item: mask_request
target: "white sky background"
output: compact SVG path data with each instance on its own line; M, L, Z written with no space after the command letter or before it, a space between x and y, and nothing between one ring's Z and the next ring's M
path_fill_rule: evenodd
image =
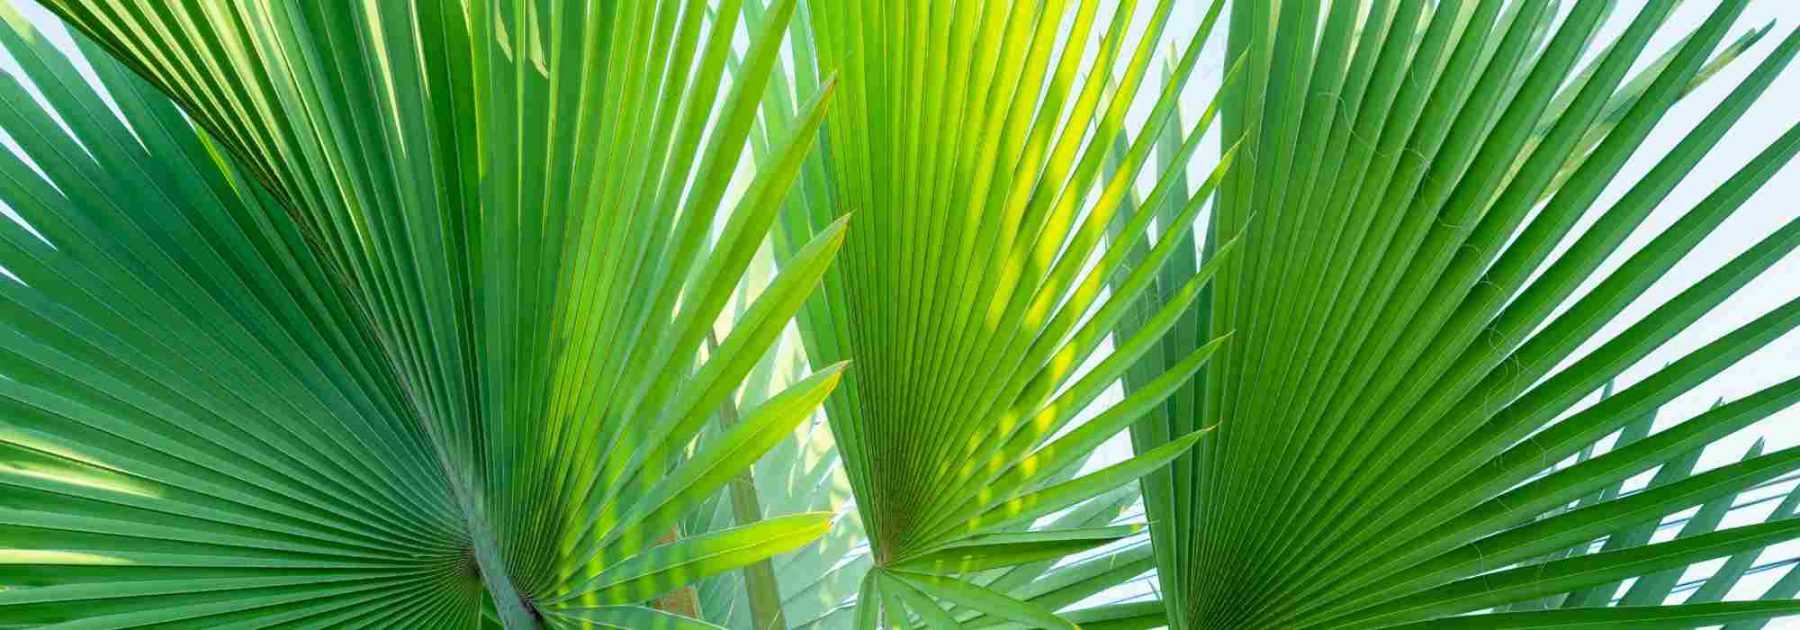
M1800 119L1800 62L1795 63L1780 77L1685 181L1667 198L1602 271L1611 270L1694 205ZM1800 160L1789 164L1669 274L1581 351L1585 353L1800 214ZM1793 29L1800 25L1800 0L1753 0L1726 40L1772 21L1775 26L1758 44L1674 108L1594 208L1603 211L1672 147ZM1800 295L1800 254L1791 254L1719 308L1627 372L1619 380L1620 388L1634 383L1673 360ZM1657 431L1704 411L1719 399L1734 400L1800 374L1800 334L1789 334L1661 409ZM1800 444L1800 407L1785 411L1708 449L1700 467L1705 469L1736 461L1755 439L1765 439L1767 452ZM1192 83L1183 91L1184 126L1206 107L1224 67L1223 37L1229 17L1223 16ZM1642 59L1652 59L1698 25L1717 4L1716 0L1692 0L1682 4ZM1164 40L1184 46L1211 0L1178 0ZM1615 38L1648 0L1620 0L1599 41ZM61 28L30 0L0 0L12 2L60 44L68 44ZM1160 63L1141 91L1128 128L1139 124L1161 84ZM1754 598L1782 573L1776 571L1746 578L1732 599ZM1770 503L1734 513L1727 526L1761 520L1774 505ZM1800 556L1800 543L1787 543L1764 554L1763 562ZM1197 158L1190 174L1197 181L1213 164L1213 159ZM1126 456L1128 447L1119 439L1109 447L1108 459ZM1689 571L1688 580L1708 575L1720 560ZM0 68L12 73L16 66L0 52ZM1785 484L1768 491L1776 495L1793 484ZM1673 536L1671 527L1662 536Z

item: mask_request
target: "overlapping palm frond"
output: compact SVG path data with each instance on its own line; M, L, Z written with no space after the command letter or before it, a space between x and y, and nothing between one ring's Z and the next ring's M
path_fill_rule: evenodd
M795 130L772 140L775 159L728 208L725 199L794 3L774 3L729 85L722 76L742 12L730 1L707 23L708 2L246 2L71 0L46 3L73 27L101 85L85 84L75 64L12 11L0 37L24 75L4 77L4 129L19 151L0 153L0 196L24 221L0 223L4 359L0 364L0 624L75 622L95 627L293 623L319 626L448 627L475 625L483 608L506 626L700 624L641 605L661 592L809 544L826 530L828 514L796 514L670 541L679 519L791 433L836 385L842 366L825 367L756 405L698 451L688 446L779 335L829 265L843 236L841 223L799 247L702 360L702 345L772 224L824 112L825 93L807 102Z
M1204 240L1243 234L1238 255L1222 260L1213 298L1165 356L1178 356L1211 335L1234 334L1190 398L1177 398L1136 428L1136 444L1150 449L1200 425L1217 429L1188 456L1144 482L1169 627L1589 627L1640 622L1692 627L1800 613L1793 601L1720 602L1718 598L1767 545L1800 538L1800 522L1785 508L1759 524L1716 529L1734 497L1797 471L1800 452L1788 448L1701 471L1694 466L1703 448L1800 400L1792 379L1651 434L1647 415L1800 324L1800 302L1790 301L1595 403L1584 402L1601 386L1686 329L1800 244L1800 223L1789 222L1612 336L1601 332L1788 162L1800 145L1800 126L1774 138L1756 158L1638 250L1618 251L1792 60L1800 40L1792 31L1640 180L1614 181L1678 98L1751 47L1767 28L1721 46L1746 2L1707 4L1705 21L1660 57L1644 52L1678 3L1652 0L1620 17L1629 23L1613 40L1598 36L1614 2L1486 1L1348 0L1235 4L1226 48L1248 79L1224 101L1223 134L1246 136ZM1707 596L1664 607L1690 564L1732 556ZM1650 542L1665 516L1698 508L1671 539ZM1648 488L1620 493L1622 480L1656 470ZM1612 448L1594 456L1594 442L1624 429ZM1126 379L1130 391L1150 387L1142 374ZM1625 194L1601 205L1602 193L1616 184Z
M1038 3L864 2L806 4L808 37L797 37L801 85L823 71L841 77L839 100L825 126L822 156L783 225L791 241L815 232L843 211L857 214L842 260L798 319L813 362L853 359L858 365L826 407L876 561L856 600L859 627L879 617L892 623L1067 626L1051 612L1149 569L1149 548L1141 544L1067 567L1054 566L1058 558L1141 535L1141 527L1112 525L1131 499L1131 481L1167 463L1201 436L1192 432L1159 449L1091 471L1083 469L1093 451L1190 377L1218 346L1198 349L1160 377L1157 388L1109 405L1094 401L1180 317L1212 274L1203 269L1143 331L1108 351L1110 330L1178 246L1176 240L1156 240L1151 253L1127 262L1128 247L1103 247L1101 238L1141 173L1160 181L1153 199L1171 199L1214 116L1174 133L1189 140L1181 157L1155 166L1147 160L1151 142L1134 143L1118 168L1100 176L1109 151L1147 79L1175 3L1042 2ZM1174 35L1190 42L1161 91L1143 90L1154 106L1142 128L1152 139L1178 123L1175 104L1224 5L1216 1L1194 31ZM1191 222L1211 196L1211 185L1172 201ZM1150 213L1126 213L1128 235L1149 236ZM1123 290L1106 290L1114 273L1132 277ZM1128 68L1115 87L1114 68Z
M1605 0L0 0L0 47L12 63L0 83L0 498L0 626L142 627L1103 628L1758 627L1800 610L1800 563L1766 551L1800 539L1800 448L1751 443L1744 430L1800 402L1794 376L1680 419L1668 411L1800 324L1795 297L1700 345L1694 328L1800 246L1800 219L1789 219L1657 305L1650 298L1800 152L1800 124L1763 139L1760 153L1689 208L1675 194L1800 54L1800 30L1736 29L1751 0ZM1696 126L1670 130L1676 103L1719 76L1737 77ZM1701 18L1681 33L1667 24L1679 10ZM1653 132L1680 140L1652 156ZM1695 349L1650 370L1676 344Z
M823 537L787 555L746 566L743 570L709 578L697 587L701 619L729 628L810 628L836 615L855 590L868 564L866 545L830 433L822 414L813 415L751 468L736 477L726 492L714 497L690 518L683 532L700 533L727 529L782 515L813 512L830 513L831 528ZM795 335L787 335L744 382L740 397L720 410L717 428L700 442L701 447L739 420L739 408L750 408L807 374L806 362Z
M966 574L970 583L1051 611L1099 595L1102 601L1122 583L1142 576L1152 568L1147 536L1140 532L1082 554L1078 561L1058 563L1054 558ZM795 627L848 627L853 625L857 586L870 567L867 538L854 511L835 524L829 539L858 543L857 547L824 542L781 562L793 568L811 567L813 573L797 573L797 582L785 572L781 582L787 609L801 611L786 620ZM771 81L762 109L763 122L752 142L759 164L768 160L766 138L791 128L797 117L795 97L805 99L815 88L820 72L814 63L812 31L798 20L789 29L795 52L794 85L779 77ZM777 259L792 255L793 243L830 220L830 151L822 150L809 155L774 240ZM1135 487L1123 487L1083 501L1044 525L1049 529L1103 528L1134 519L1126 514L1137 506ZM985 627L1012 623L1003 618L964 608L953 613L954 620L968 627ZM777 477L794 475L805 464L771 456L758 467L778 471ZM814 299L799 319L804 328L821 320L829 303ZM1080 471L1084 464L1073 464L1046 478L1046 482L1064 482ZM762 496L784 503L791 502L783 488L765 488ZM759 0L747 1L747 24L756 24ZM829 473L835 487L843 483L842 467L834 465ZM830 449L829 461L842 462L834 447ZM836 507L847 509L855 506L847 501ZM760 619L749 627L765 627Z

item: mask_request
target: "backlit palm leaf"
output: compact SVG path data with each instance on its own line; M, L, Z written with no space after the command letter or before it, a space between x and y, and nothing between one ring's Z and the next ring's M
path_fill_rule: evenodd
M727 628L773 628L806 627L833 615L854 591L867 567L866 539L857 520L834 445L822 415L814 415L730 485L728 491L695 514L683 531L696 533L727 529L767 518L806 512L826 512L832 515L831 529L824 537L790 554L746 567L741 571L709 578L700 587L701 617ZM805 360L789 335L746 379L740 399L720 410L720 428L734 424L737 405L747 409L805 375ZM701 448L714 437L705 436Z
M1800 223L1790 222L1615 336L1594 337L1800 150L1800 127L1791 130L1614 270L1601 266L1784 68L1800 43L1791 33L1694 129L1610 207L1595 202L1678 97L1747 48L1763 31L1719 50L1744 1L1709 3L1707 20L1660 59L1642 52L1677 3L1654 0L1626 16L1631 24L1613 41L1595 37L1613 2L1575 2L1563 13L1550 1L1435 3L1416 0L1235 3L1227 49L1249 78L1224 101L1223 134L1246 134L1240 162L1224 181L1208 241L1243 233L1240 253L1225 260L1198 336L1235 333L1190 404L1173 404L1139 429L1138 444L1148 449L1194 426L1217 426L1216 434L1146 487L1170 627L1370 627L1417 622L1424 627L1636 623L1707 624L1795 613L1793 602L1695 604L1661 609L1674 574L1691 564L1800 537L1800 523L1781 514L1764 523L1715 531L1698 525L1673 540L1646 545L1663 516L1697 506L1710 520L1739 493L1796 470L1800 456L1790 448L1689 475L1700 448L1794 403L1800 391L1790 380L1644 438L1544 473L1800 324L1800 303L1787 303L1591 406L1582 399L1705 314L1800 243ZM1443 618L1572 592L1568 609ZM1660 470L1650 489L1625 495L1605 489L1651 468ZM1636 577L1620 608L1606 608L1622 581Z
M724 200L793 3L775 4L729 88L721 74L740 12L733 1L704 29L707 2L198 2L72 0L47 3L74 26L104 86L98 93L32 28L16 18L0 35L46 103L7 76L4 129L31 161L6 153L4 200L33 227L5 223L0 263L19 279L2 281L1 464L0 624L78 621L93 626L255 623L444 627L474 624L484 600L508 627L589 622L614 627L693 623L639 606L665 590L806 545L825 531L827 514L801 514L667 542L678 521L802 422L836 383L842 367L825 368L745 412L739 423L691 454L687 446L769 347L834 257L842 225L803 245L701 361L701 346L770 226L823 113L823 97L811 100L794 132L776 140L777 166L763 170L731 209ZM102 92L117 102L129 127L108 111Z
M18 67L0 79L0 456L0 626L806 628L1688 627L1752 628L1799 611L1800 571L1764 550L1800 539L1800 449L1722 443L1800 401L1793 376L1685 419L1658 412L1800 325L1800 302L1786 302L1635 381L1623 377L1800 247L1800 220L1789 220L1658 306L1646 297L1800 151L1800 125L1762 139L1761 153L1693 207L1672 208L1671 195L1800 53L1800 33L1767 25L1732 36L1749 0L1686 3L1705 23L1675 33L1673 0L0 0L0 46ZM1641 176L1622 175L1682 97L1729 74L1728 94ZM73 28L73 53L14 13L14 1Z
M1033 564L1122 539L1135 530L1035 522L1114 490L1167 463L1201 436L1193 431L1164 447L1091 472L1081 470L1092 451L1190 378L1217 346L1191 352L1150 390L1115 404L1092 404L1182 314L1212 273L1192 272L1171 306L1109 353L1103 346L1113 326L1176 248L1176 240L1158 240L1152 253L1126 263L1127 247L1102 247L1101 238L1141 171L1163 182L1152 196L1178 205L1188 222L1205 206L1214 184L1174 200L1175 183L1213 118L1210 113L1176 135L1193 139L1182 159L1148 166L1149 142L1133 145L1117 172L1100 177L1108 150L1125 129L1125 112L1139 97L1175 3L1025 2L856 2L806 4L817 69L841 77L840 100L827 121L817 183L790 210L786 233L803 236L823 228L837 212L856 212L843 259L799 320L814 363L853 358L858 366L826 406L877 564L857 598L858 624L883 616L889 623L1004 620L1031 626L1066 626L1048 612L1079 599L1085 585L1122 582L1149 567L1147 556L1057 576L1026 574L1071 589L1061 591L986 573L993 568ZM1162 91L1142 90L1156 105L1143 127L1147 138L1178 124L1174 103L1224 5L1213 3L1205 21L1178 35L1190 42ZM1126 234L1147 235L1150 215L1139 212ZM1133 276L1126 290L1104 291L1113 273ZM1129 68L1114 87L1113 67Z

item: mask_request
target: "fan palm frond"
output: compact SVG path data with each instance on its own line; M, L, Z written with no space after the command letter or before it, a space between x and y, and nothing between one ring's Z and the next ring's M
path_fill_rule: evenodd
M1119 167L1100 177L1109 150L1143 88L1173 10L1173 3L1046 3L808 3L808 39L818 71L841 77L840 100L826 122L818 173L782 226L795 242L823 228L837 213L855 211L860 220L847 239L844 259L798 320L813 362L854 359L858 367L826 406L876 561L856 601L863 621L882 615L892 623L1003 620L1030 625L1066 625L1048 612L1148 569L1147 547L1050 578L1053 559L1141 535L1139 527L1107 527L1110 517L1075 527L1060 516L1166 464L1201 437L1198 431L1126 461L1084 471L1091 452L1192 376L1218 345L1191 352L1151 390L1111 405L1093 402L1173 324L1212 274L1202 269L1142 333L1106 350L1110 329L1175 249L1175 241L1158 241L1151 254L1126 263L1127 247L1105 247L1100 240L1142 170L1164 183L1152 197L1168 200L1214 117L1210 112L1176 135L1191 139L1180 159L1150 165L1149 142L1134 143ZM1144 95L1157 102L1142 130L1151 139L1178 123L1175 104L1224 5L1212 3L1163 88ZM1192 222L1213 192L1211 184L1173 201ZM1149 213L1138 213L1126 234L1148 235ZM1124 290L1104 291L1114 273L1133 277ZM1010 580L989 571L1021 565L1035 565ZM1115 86L1114 66L1129 68Z
M73 0L47 3L72 25L103 85L88 87L73 64L21 19L0 34L26 75L7 78L6 132L21 148L4 169L4 199L25 221L6 227L0 261L18 280L0 286L8 341L3 380L6 507L0 621L27 624L77 620L94 626L245 621L447 627L473 623L484 604L505 625L692 623L640 605L659 593L805 545L824 533L829 514L797 514L671 541L678 520L792 432L836 384L843 366L826 367L762 402L699 452L685 450L805 301L841 243L842 223L804 244L702 361L700 348L767 232L823 115L825 95L807 104L797 129L775 141L779 165L760 172L732 209L723 203L794 4L776 3L729 87L722 74L740 12L728 2L720 22L702 29L706 2L254 3Z
M414 1L0 0L0 141L0 626L804 628L1241 628L1758 627L1799 610L1800 570L1769 549L1800 539L1800 450L1748 435L1800 401L1800 381L1789 374L1686 417L1676 409L1800 325L1800 300L1789 294L1713 339L1698 329L1800 248L1800 219L1787 218L1692 280L1688 262L1800 153L1800 124L1766 134L1754 157L1685 208L1679 195L1800 54L1800 29L1737 28L1752 0L1204 0L418 0ZM1689 128L1667 129L1702 85L1722 93Z
M1601 333L1800 150L1800 126L1790 130L1701 202L1635 252L1618 250L1782 71L1800 46L1792 32L1644 176L1607 207L1600 197L1678 99L1750 47L1767 28L1720 47L1746 2L1722 1L1666 55L1645 54L1677 2L1648 1L1611 42L1597 37L1613 2L1575 2L1564 14L1550 1L1441 3L1378 1L1247 3L1232 14L1227 53L1247 66L1248 82L1224 101L1224 134L1247 134L1239 166L1224 180L1207 241L1243 232L1240 255L1224 261L1197 336L1235 333L1190 400L1174 403L1139 427L1138 445L1151 449L1192 426L1216 426L1216 435L1146 485L1170 627L1547 627L1668 620L1701 625L1795 613L1792 602L1664 604L1683 568L1800 537L1800 523L1780 513L1766 522L1714 531L1733 496L1794 471L1797 453L1789 448L1703 471L1693 468L1701 448L1793 404L1800 392L1790 380L1649 435L1648 414L1795 327L1798 303L1790 301L1596 403L1583 402L1604 384L1704 316L1800 244L1800 223L1790 222L1611 337ZM1649 543L1664 516L1696 507L1701 512L1671 540ZM1620 494L1621 480L1656 468L1648 489ZM1602 455L1581 454L1623 427L1626 435ZM1511 611L1452 618L1517 604ZM1614 592L1636 577L1615 608Z

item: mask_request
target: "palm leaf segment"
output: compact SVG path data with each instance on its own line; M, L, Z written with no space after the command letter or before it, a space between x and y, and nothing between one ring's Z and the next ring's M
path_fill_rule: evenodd
M1152 449L1198 424L1218 427L1192 454L1144 483L1154 539L1170 627L1562 627L1665 623L1685 626L1753 620L1800 611L1780 586L1763 602L1717 602L1766 545L1800 537L1790 508L1757 525L1713 531L1734 497L1796 471L1800 451L1760 452L1713 470L1693 470L1701 448L1796 402L1800 385L1791 379L1650 435L1648 414L1800 324L1800 302L1789 301L1594 404L1590 394L1707 313L1800 244L1800 222L1789 222L1612 336L1600 332L1800 151L1800 127L1793 128L1633 254L1613 255L1794 57L1800 36L1790 33L1640 180L1615 182L1620 169L1679 97L1748 48L1766 29L1721 47L1745 1L1707 4L1705 21L1660 58L1643 52L1678 3L1652 0L1630 14L1616 40L1597 37L1613 2L1456 2L1376 1L1236 3L1226 46L1247 79L1224 100L1223 134L1244 137L1239 166L1226 176L1207 240L1243 233L1237 256L1222 260L1215 292L1188 338L1164 356L1178 356L1209 331L1236 333L1188 399L1171 401L1136 429L1139 446ZM1658 609L1687 565L1730 555L1727 571L1690 604ZM1647 545L1664 516L1701 506L1674 540ZM1623 479L1656 468L1650 488L1621 495ZM1625 428L1610 451L1591 457L1593 443ZM1615 183L1626 190L1615 202L1599 204L1602 191ZM1149 375L1126 379L1133 392L1151 388ZM1631 577L1619 608L1607 606Z
M761 520L767 515L821 511L833 513L830 532L797 551L739 571L709 578L696 589L701 618L729 628L806 628L832 617L845 617L840 606L853 593L868 565L865 541L824 415L817 413L755 464L753 474L741 474L725 492L695 514L683 531L702 532L726 529ZM791 334L746 380L740 404L749 407L803 374L806 362ZM730 423L734 408L722 413L719 435Z
M11 9L2 42L26 72L5 78L4 129L28 158L5 153L3 198L26 222L0 224L3 323L0 549L0 622L32 624L79 620L95 627L243 621L441 627L473 624L485 602L508 627L583 621L619 627L682 621L635 605L681 584L803 545L823 532L826 514L792 516L658 545L682 516L790 432L836 384L840 368L824 369L761 404L702 452L685 448L772 342L834 257L841 226L805 243L701 363L694 358L766 232L823 113L823 96L806 105L798 129L776 141L784 166L762 170L733 209L721 208L793 3L772 6L729 89L720 78L740 12L727 1L710 23L705 2L198 2L71 0L47 3L74 27L102 85L97 90Z
M842 260L800 317L804 342L815 363L854 357L858 366L826 407L878 568L865 579L857 604L858 623L1009 622L1038 627L1067 625L1048 612L1081 598L1087 584L1131 578L1149 566L1148 548L1026 586L1056 558L1128 538L1136 527L1069 527L1089 516L1063 510L1088 504L1170 461L1201 437L1197 430L1137 457L1090 472L1081 470L1091 452L1192 376L1218 346L1196 349L1161 375L1156 387L1115 404L1093 404L1187 309L1211 276L1211 269L1195 271L1155 320L1108 352L1111 330L1178 246L1176 239L1156 240L1152 253L1127 261L1127 246L1105 247L1101 237L1117 215L1139 239L1150 233L1150 213L1121 213L1133 181L1146 172L1159 182L1152 197L1178 204L1190 223L1204 207L1231 158L1216 161L1208 186L1173 200L1188 161L1215 119L1210 113L1176 134L1189 140L1179 164L1149 165L1150 142L1132 144L1121 167L1101 175L1114 139L1125 135L1126 111L1141 97L1156 103L1139 135L1152 138L1179 124L1174 104L1224 6L1216 1L1186 40L1171 80L1158 91L1145 75L1169 26L1174 2L857 2L806 3L807 35L794 40L812 48L817 70L800 63L796 93L805 93L808 75L834 73L841 81L838 100L827 122L817 184L807 179L784 222L785 241L802 242L845 211L857 214ZM1036 564L1022 581L994 577L993 570ZM1123 290L1106 291L1108 278L1129 276ZM1114 82L1113 67L1131 69Z

